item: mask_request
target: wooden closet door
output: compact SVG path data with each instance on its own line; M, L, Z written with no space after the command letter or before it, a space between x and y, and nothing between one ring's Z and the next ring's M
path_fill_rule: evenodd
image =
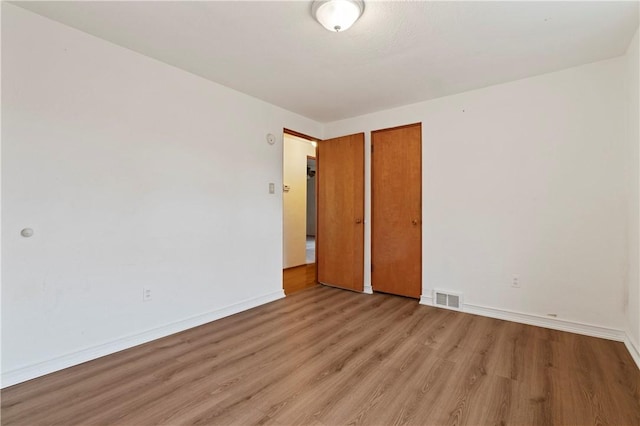
M421 184L421 123L372 132L372 290L416 298L420 298L422 287L422 250L421 237L422 233Z
M364 133L320 141L317 148L317 234L316 239L318 282L329 285L357 291L363 291L364 276Z

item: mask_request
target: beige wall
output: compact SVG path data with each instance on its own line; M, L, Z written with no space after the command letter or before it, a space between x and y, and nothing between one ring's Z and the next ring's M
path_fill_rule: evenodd
M306 263L306 224L307 218L306 214L307 196L307 156L315 156L315 149L307 140L284 134L284 161L283 184L290 187L289 192L283 192L283 243L284 249L283 268L298 266Z

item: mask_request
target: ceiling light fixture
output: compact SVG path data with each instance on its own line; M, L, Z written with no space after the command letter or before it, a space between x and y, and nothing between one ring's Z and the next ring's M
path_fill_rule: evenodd
M347 30L350 27L360 18L364 10L364 0L315 0L312 5L312 13L318 22L328 30L338 32Z

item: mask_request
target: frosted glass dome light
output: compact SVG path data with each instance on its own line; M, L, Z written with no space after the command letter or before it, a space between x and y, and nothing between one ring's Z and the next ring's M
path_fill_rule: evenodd
M363 13L364 9L364 2L361 0L315 0L312 6L312 13L318 22L328 30L337 32L344 31L351 27Z

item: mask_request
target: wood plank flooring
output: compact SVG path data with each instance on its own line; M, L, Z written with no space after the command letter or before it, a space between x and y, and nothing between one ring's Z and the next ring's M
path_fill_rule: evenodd
M316 278L316 264L313 263L285 269L283 271L283 288L286 296L298 291L318 285Z
M86 425L209 424L334 425L347 424L380 425L490 425L499 424L528 425L640 425L640 373L622 343L518 324L420 305L415 300L383 294L365 295L318 285L278 301L221 320L2 390L2 425Z

